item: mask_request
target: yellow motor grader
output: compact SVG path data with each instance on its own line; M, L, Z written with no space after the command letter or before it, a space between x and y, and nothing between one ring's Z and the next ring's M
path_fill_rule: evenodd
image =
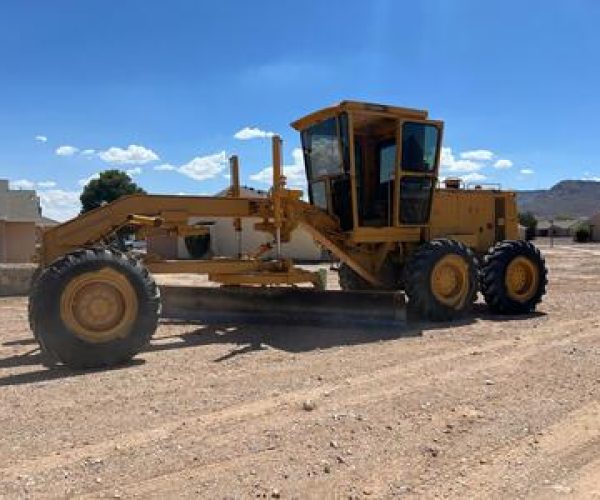
M519 239L515 193L479 186L464 186L458 178L438 182L443 122L429 118L427 111L350 101L313 112L291 124L301 135L308 186L308 201L303 200L301 191L287 188L282 169L281 138L272 139L273 185L266 198L240 197L238 158L231 157L231 184L227 197L148 195L128 195L45 231L39 255L40 271L32 286L29 309L31 327L45 354L73 368L109 366L128 360L143 348L155 332L161 312L161 295L152 275L163 273L198 273L223 286L205 291L217 304L219 295L241 289L248 300L265 292L272 312L295 303L296 311L316 310L319 315L327 315L329 305L338 312L346 306L355 317L375 318L388 303L397 306L399 290L404 292L412 309L425 320L448 321L468 313L479 289L492 312L503 314L531 313L545 293L547 271L541 253L530 243ZM119 249L119 236L126 227L140 238L162 234L180 237L207 233L208 223L190 223L197 219L231 218L234 231L243 239L241 219L255 219L254 229L270 235L271 243L237 259L171 260L150 254L135 257ZM342 291L323 291L323 275L300 268L281 256L281 246L300 227L339 262L339 281ZM300 291L292 299L276 290ZM198 307L199 302L188 301L188 308ZM183 303L186 292L179 291Z

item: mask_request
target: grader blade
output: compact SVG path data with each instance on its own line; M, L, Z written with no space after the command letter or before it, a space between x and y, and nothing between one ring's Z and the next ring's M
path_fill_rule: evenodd
M297 324L346 328L350 326L371 327L400 326L406 323L405 297L403 292L371 291L316 291L312 289L273 287L205 287L161 286L162 317L167 319L201 321L209 323L272 323Z

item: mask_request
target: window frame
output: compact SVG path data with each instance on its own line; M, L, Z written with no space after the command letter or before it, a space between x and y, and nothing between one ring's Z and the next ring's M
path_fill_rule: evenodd
M424 227L428 226L430 221L434 192L436 188L439 172L441 153L441 149L443 138L443 122L438 120L398 119L396 135L396 166L395 179L397 179L394 189L394 193L393 222L394 226ZM402 165L403 141L403 128L405 123L414 123L435 126L438 132L434 168L428 172L417 172L409 170L404 170ZM403 177L426 177L432 179L432 187L430 193L428 215L426 222L420 223L405 223L401 222L401 194L400 189Z
M327 118L302 131L301 137L302 141L302 146L304 158L307 168L305 169L307 177L307 181L310 183L332 177L337 177L346 173L344 151L342 145L340 119L340 115L334 115ZM335 138L337 146L338 154L340 161L340 170L336 173L329 172L323 175L313 176L313 164L311 154L307 152L306 138L310 129L323 124L331 120L333 120L335 124Z

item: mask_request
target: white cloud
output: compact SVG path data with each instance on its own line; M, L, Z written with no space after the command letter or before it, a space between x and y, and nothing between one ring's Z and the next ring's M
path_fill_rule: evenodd
M54 181L41 181L37 183L37 187L41 189L47 189L56 187L57 183Z
M525 168L520 170L520 173L526 175L530 175L534 174L534 170L529 168Z
M482 163L467 159L456 159L450 147L442 147L440 164L442 170L449 172L474 172L482 169L484 165Z
M228 166L228 158L225 151L218 153L201 157L196 157L189 162L179 167L177 171L197 181L201 181L213 178L217 176L225 170Z
M80 179L78 180L78 184L80 187L84 187L85 186L91 181L100 177L99 173L95 173L86 178Z
M95 155L96 151L93 149L84 149L86 150L82 150L80 154L83 156L91 156Z
M581 180L588 181L600 182L600 176L596 176L586 171L583 176Z
M141 174L143 170L139 167L133 167L135 168L127 169L126 172L130 177L136 176Z
M206 180L222 175L224 171L228 168L229 162L227 153L224 151L210 155L196 157L187 163L178 167L169 163L165 163L152 167L156 171L175 171L200 182ZM126 171L131 175L136 175L142 172L140 168L140 172L134 172Z
M514 163L510 160L506 159L499 159L494 163L494 167L498 169L507 169L512 167Z
M105 151L101 151L98 155L104 162L115 164L145 164L150 162L160 160L159 156L152 150L139 145L130 145L125 149L117 147L112 147Z
M31 190L35 189L35 182L25 179L22 179L18 180L9 182L10 188L12 189Z
M56 154L60 156L71 156L78 152L80 150L79 149L73 146L68 145L65 145L58 147L55 151Z
M11 189L22 189L26 190L43 189L47 189L51 188L56 187L57 183L50 180L37 182L25 179L18 180L9 182Z
M296 148L292 151L293 165L283 165L283 174L286 178L288 185L292 185L299 186L300 189L306 189L306 180L303 153L301 148ZM266 184L272 184L273 170L272 166L265 168L254 174L250 175L250 179L254 181Z
M172 171L176 170L176 167L173 165L165 163L165 164L158 165L153 168L156 171Z
M255 127L245 127L234 134L234 138L240 140L247 140L259 138L269 138L275 135L273 132L265 131Z
M78 214L80 210L80 203L79 199L80 193L76 191L68 191L60 189L54 189L50 190L45 190L38 193L40 200L43 215L57 220L62 221L72 218Z
M466 183L470 183L479 182L487 179L488 178L484 175L477 172L473 172L460 177Z
M462 159L479 161L489 161L494 157L494 153L491 151L483 149L474 150L463 152L459 155Z
M35 138L36 141L44 143L47 142L48 138L46 136L42 135L36 135Z

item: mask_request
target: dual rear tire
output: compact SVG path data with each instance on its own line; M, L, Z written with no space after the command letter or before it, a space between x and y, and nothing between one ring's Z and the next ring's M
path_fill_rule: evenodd
M410 306L420 318L435 321L450 321L462 317L471 310L480 289L491 312L498 314L526 314L535 310L546 291L547 271L543 257L534 245L526 241L504 241L491 248L479 263L472 250L462 243L451 239L436 239L421 245L411 256L405 266L403 279ZM343 264L340 269L340 284L342 289L359 290L370 289L370 285Z
M422 318L434 321L449 321L459 318L467 313L471 308L477 293L477 263L473 252L464 244L455 240L443 239L436 239L421 245L411 257L405 267L404 281L406 285L405 289L410 305L417 313Z
M528 241L504 241L497 244L488 251L479 264L471 250L461 243L446 239L440 239L423 244L413 255L406 267L406 292L410 302L421 317L435 321L449 321L465 315L472 307L477 295L478 286L490 310L495 314L510 315L528 314L534 311L546 292L547 270L544 260L539 250Z
M497 314L512 315L533 313L546 291L547 279L547 270L544 259L538 249L528 241L503 241L490 249L483 259L480 272L480 288L486 302L491 311Z
M497 244L488 251L479 264L475 258L472 251L463 244L453 240L441 239L423 244L413 255L406 267L406 292L409 300L421 317L435 321L449 321L465 315L472 307L477 295L478 285L489 308L494 314L513 315L527 314L534 311L546 292L547 270L544 260L539 250L528 241L504 241Z

